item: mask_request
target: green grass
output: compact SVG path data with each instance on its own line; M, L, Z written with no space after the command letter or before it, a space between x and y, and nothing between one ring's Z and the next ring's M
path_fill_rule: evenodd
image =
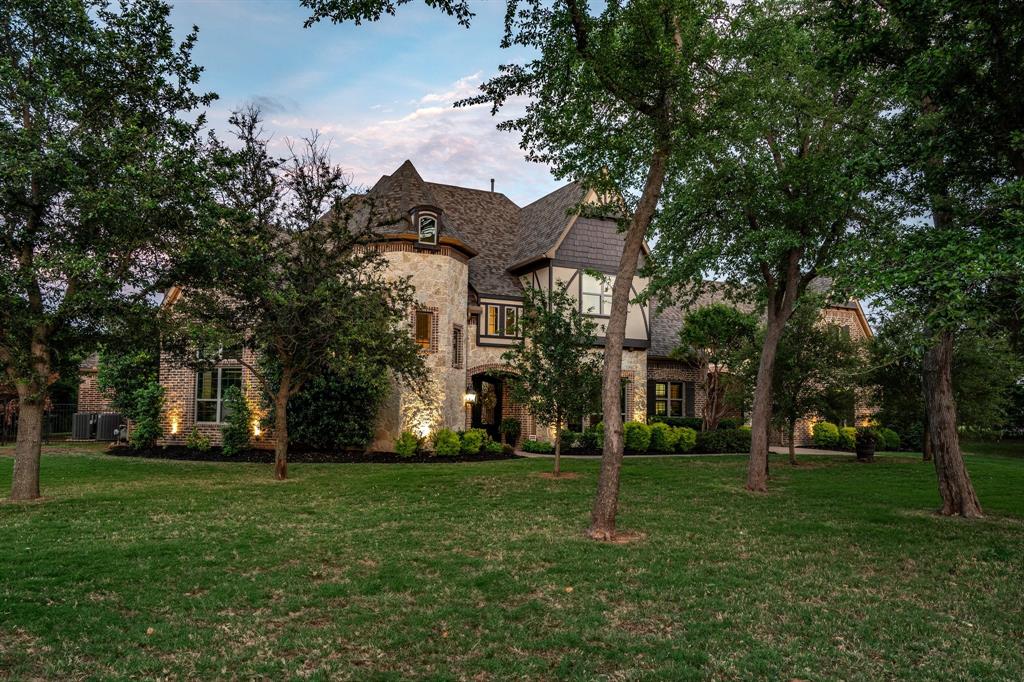
M888 455L867 466L843 457L802 458L807 465L791 469L775 459L770 495L760 496L742 490L743 458L627 459L622 477L621 527L645 532L648 538L629 545L602 545L583 539L598 466L595 461L565 460L576 480L550 481L535 475L550 468L550 460L434 465L294 465L290 482L274 483L269 466L157 462L59 449L43 457L44 503L0 506L0 678L462 679L912 679L931 680L1024 679L1024 458L1000 455L971 456L969 466L988 518L970 522L930 515L938 500L932 467L909 457ZM0 458L0 491L10 486L10 458Z

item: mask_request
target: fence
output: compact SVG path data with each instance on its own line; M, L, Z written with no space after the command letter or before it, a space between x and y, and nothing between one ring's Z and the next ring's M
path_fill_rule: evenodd
M76 404L50 404L44 413L43 422L43 439L45 443L51 440L64 440L71 434L73 414L78 410ZM15 441L17 432L18 420L18 414L15 401L13 406L0 404L0 445Z

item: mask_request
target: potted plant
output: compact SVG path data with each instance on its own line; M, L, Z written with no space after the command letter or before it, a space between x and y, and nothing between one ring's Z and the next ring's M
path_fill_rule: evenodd
M878 436L877 431L872 427L866 426L857 428L856 434L855 447L857 460L861 462L873 462Z

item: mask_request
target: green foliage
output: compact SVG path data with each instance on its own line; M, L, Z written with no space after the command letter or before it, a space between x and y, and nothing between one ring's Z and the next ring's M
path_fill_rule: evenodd
M483 452L489 454L499 454L504 452L505 448L500 442L492 440L485 440L483 447Z
M650 452L665 453L673 452L680 432L675 428L663 423L655 423L650 425L650 431L649 448Z
M562 451L578 447L582 439L583 434L575 432L565 428L560 435L560 447Z
M443 428L435 432L433 441L434 447L434 455L444 457L453 457L459 455L461 450L461 443L459 435L454 430Z
M521 449L525 452L537 454L550 454L554 452L554 446L550 443L534 439L525 439L522 444Z
M474 455L479 453L488 439L487 433L484 429L472 428L461 434L460 453L464 455Z
M158 351L137 348L129 349L102 348L99 353L97 372L97 387L108 396L114 409L135 423L143 417L138 411L141 406L138 393L148 388L158 381L159 358Z
M588 452L598 452L602 450L604 438L604 430L603 423L599 423L586 428L581 435L579 441L579 447Z
M420 448L420 440L414 433L407 431L403 431L395 442L395 452L402 457L411 457L415 455Z
M580 312L577 302L564 290L557 288L550 292L528 287L524 293L524 308L520 323L522 338L502 356L511 369L508 378L512 399L519 404L527 405L534 416L543 422L561 426L567 418L580 416L589 411L599 396L601 381L601 358L591 350L597 326L590 317Z
M186 438L185 443L187 448L201 452L208 452L211 448L211 441L209 437L199 432L198 428L194 426Z
M133 415L130 433L130 445L137 449L145 449L153 446L163 434L161 423L161 413L164 402L164 389L157 381L152 381L145 386L134 390L131 394L132 400L128 405Z
M883 445L884 449L888 451L898 451L900 448L900 437L893 429L886 427L882 427L877 430L879 438L879 443Z
M821 421L813 424L812 431L812 440L815 446L827 449L839 446L840 442L840 434L837 426L830 422Z
M363 449L372 441L379 412L389 390L387 373L371 366L353 366L350 371L340 372L328 367L316 376L309 379L289 401L288 412L288 430L289 442L302 444L316 449L329 450L352 448ZM277 387L276 373L271 384Z
M723 453L740 453L749 452L751 445L751 430L744 428L739 429L727 429L701 432L696 434L695 452L708 454Z
M644 423L635 422L627 422L623 425L624 433L624 449L628 451L639 453L647 452L651 442L651 427Z
M844 449L852 449L856 446L857 429L854 427L840 427L838 433L838 442L837 447Z
M657 423L665 423L673 427L684 427L699 431L703 429L703 419L695 417L676 417L650 416L649 419L652 424ZM730 422L730 420L720 420L719 426ZM734 424L729 428L736 428Z
M224 410L227 416L221 429L224 455L235 456L250 446L252 414L249 404L239 388L232 386L224 393Z
M877 428L870 426L858 427L854 430L855 434L854 438L856 447L869 447L874 448L881 442Z
M501 420L499 424L499 430L501 434L505 436L505 440L512 445L518 442L521 432L521 423L517 418L511 417L506 417Z
M690 452L696 447L698 434L698 430L687 427L673 427L676 439L675 446L675 451L682 453Z

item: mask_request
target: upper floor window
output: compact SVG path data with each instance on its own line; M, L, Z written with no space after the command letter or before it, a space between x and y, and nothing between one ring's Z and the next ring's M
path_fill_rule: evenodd
M454 325L452 333L452 367L462 369L464 362L464 352L463 329L462 325Z
M419 243L434 245L438 245L438 224L437 217L431 214L421 214L418 219L418 239Z
M493 337L516 338L521 337L520 322L523 306L514 304L485 304L480 329L481 336Z
M417 344L421 346L424 350L430 350L432 344L433 312L428 310L417 310L415 313L415 339Z
M611 310L612 288L615 278L610 276L599 278L584 272L581 275L581 311L592 315L609 316Z
M233 387L242 388L242 369L236 366L215 368L210 370L197 372L196 395L196 422L223 423L229 415L224 402L224 395L228 388Z

